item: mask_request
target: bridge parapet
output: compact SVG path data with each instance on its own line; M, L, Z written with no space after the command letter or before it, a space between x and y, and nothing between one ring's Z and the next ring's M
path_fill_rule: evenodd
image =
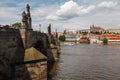
M19 55L17 51L19 49L23 50L21 49L25 50L24 49L22 41L19 30L18 29L10 28L0 27L0 56L5 57L11 62L9 63L13 63L14 62L13 59L15 56L15 55Z

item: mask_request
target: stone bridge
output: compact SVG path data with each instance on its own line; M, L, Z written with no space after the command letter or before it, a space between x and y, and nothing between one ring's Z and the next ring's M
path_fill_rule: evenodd
M38 74L44 73L43 75L44 75L48 72L49 75L50 70L52 67L57 56L54 55L58 54L58 42L57 33L56 35L52 35L51 32L51 23L48 27L48 34L44 33L42 33L39 31L33 31L32 27L31 24L32 26L31 20L32 22L30 11L30 7L27 3L27 13L26 15L25 10L22 14L22 24L21 28L17 29L13 28L11 28L8 26L0 27L0 80L19 80L17 79L26 80L36 80L40 79L43 80L47 80L47 76L35 77L30 77L33 76L30 72L28 66L27 68L26 64L29 65L33 64L33 63L38 66L39 63L41 67L42 61L44 64L44 68L45 70L46 69L45 66L46 62L44 61L47 61L47 66L46 64L47 69L47 72L38 72L38 73L35 71L35 67L30 68L30 70L32 69L34 70L36 74L34 75L40 75ZM57 50L56 54L53 50L52 52L52 49L56 49ZM35 56L34 57L34 59L33 59L31 55ZM31 51L35 51L36 52L31 52ZM15 75L18 74L17 76ZM47 56L47 60L46 58ZM36 56L37 55L39 56ZM43 78L45 79L42 79Z

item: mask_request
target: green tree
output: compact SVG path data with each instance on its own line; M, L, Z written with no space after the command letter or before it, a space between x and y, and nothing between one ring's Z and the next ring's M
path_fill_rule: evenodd
M100 32L96 31L95 34L100 34Z
M13 23L12 26L12 27L17 28L21 27L21 23L19 22L15 22L17 23Z
M60 41L65 41L66 38L65 35L61 35L59 38Z
M103 44L108 44L108 39L107 38L103 38L102 42L103 40Z
M83 35L87 35L89 33L87 32L82 32Z

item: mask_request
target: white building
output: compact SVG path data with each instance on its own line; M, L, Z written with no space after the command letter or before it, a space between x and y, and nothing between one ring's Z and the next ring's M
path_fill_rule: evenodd
M106 30L110 33L120 33L120 28L116 29L117 28L111 28L113 29L108 29Z

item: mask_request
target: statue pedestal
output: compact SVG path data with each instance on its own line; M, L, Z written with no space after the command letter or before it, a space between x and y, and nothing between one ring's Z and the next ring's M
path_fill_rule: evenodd
M22 40L24 44L24 48L26 49L32 47L32 46L33 40L32 42L33 38L32 40L33 34L33 30L32 29L28 29L23 27L21 29L20 27L20 32Z

